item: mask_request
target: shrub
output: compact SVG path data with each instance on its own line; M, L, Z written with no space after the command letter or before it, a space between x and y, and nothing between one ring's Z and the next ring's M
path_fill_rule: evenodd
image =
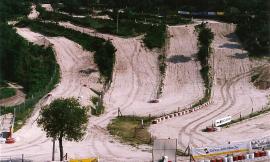
M0 88L0 99L8 98L14 96L16 94L16 90L13 88L9 88L3 87L5 88Z

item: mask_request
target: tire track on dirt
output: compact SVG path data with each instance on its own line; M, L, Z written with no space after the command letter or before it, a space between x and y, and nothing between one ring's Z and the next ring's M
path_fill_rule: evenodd
M122 56L125 57L131 68L132 73L132 77L131 82L132 80L132 86L130 90L129 91L128 95L127 95L129 99L127 100L125 100L125 102L117 106L118 107L120 107L121 111L123 111L129 107L127 106L129 106L133 103L135 98L138 94L138 90L139 86L137 86L136 85L137 82L137 85L141 84L139 82L138 72L135 67L134 64L134 60L135 60L137 56L135 55L137 54L136 52L138 48L138 45L135 45L134 49L131 55L131 56L130 60L129 57L125 55ZM116 49L124 49L120 43L115 47L119 47Z
M184 134L187 134L188 137L187 129L191 123L192 124L195 121L201 118L207 117L210 114L216 110L212 111L208 113L207 114L202 116L202 117L200 116L192 121L188 122L185 126L180 129L178 134L179 144L184 148L187 146L185 145L183 139L182 141ZM224 89L226 85L226 81L221 87L220 90L222 99L222 103L221 106L218 107L221 107L223 106L227 103L225 103L227 100L227 98L223 92L223 88ZM205 108L206 110L210 105ZM203 110L200 110L197 112L201 111ZM182 132L184 133L181 133ZM189 142L190 144L190 141Z
M235 86L237 82L246 77L246 75L249 75L249 73L245 74L244 74L230 81L226 87L226 94L228 94L229 98L229 100L227 100L227 103L229 103L229 105L224 105L224 107L220 107L218 108L216 112L217 112L222 108L222 111L210 118L214 118L224 113L229 110L231 109L228 109L234 105L235 105L236 99L235 93L230 94L230 89L232 89L234 93L235 91ZM204 136L201 134L196 132L197 129L207 121L210 119L207 119L199 123L193 128L191 130L192 133L190 134L191 140L193 139L194 135L200 136L209 140L213 143L219 143L219 142L208 137ZM192 140L191 143L193 143L195 146L195 142L194 144Z
M136 80L138 85L139 85L138 79L136 79L134 78L138 78L138 75L135 70L132 70L132 86L129 92L129 98L132 98L132 100L129 100L125 102L118 106L119 107L121 108L121 111L123 111L129 107L134 101L134 99L138 93L138 87L137 85L137 89L135 83L135 79ZM105 116L105 117L98 119L96 123L94 124L97 126L113 118L114 114L115 116L117 112L117 110L110 110ZM133 63L136 53L137 47L136 45L133 51L131 56L131 60L128 59L128 56L124 55L124 56L128 61L132 69L135 69ZM136 87L135 93L133 95L132 92L133 92ZM119 44L120 48L118 49L122 49L120 43Z
M61 38L63 37L58 38L52 37L54 38L49 38L51 43L52 42L53 42L53 46L57 61L60 65L65 63L61 60L68 57L73 63L70 68L65 70L66 69L62 67L64 66L60 66L61 70L61 74L60 74L62 78L59 86L52 90L51 93L56 93L57 95L64 96L71 96L74 94L75 96L78 95L73 93L78 93L78 88L83 85L78 84L77 80L78 76L78 75L75 74L78 73L78 69L74 66L80 64L80 57L82 53L77 54L79 55L74 56L75 51L71 48L75 46L71 46L69 45L73 43L74 42L70 41L67 43L62 41L67 38ZM45 132L41 132L36 137L32 139L27 137L27 140L23 143L18 143L17 145L10 147L6 147L4 152L3 153L15 152L16 151L23 150L27 150L28 148L32 148L36 146L40 146L42 144L46 143L51 140L45 137ZM34 110L32 115L33 117L28 120L27 125L30 126L24 129L35 129L36 127L35 123L36 121L36 116L41 107L44 103L45 98L43 97L36 106ZM61 48L62 50L62 45L65 47L62 52L66 53L65 57L62 57L62 53L58 50ZM66 84L70 86L62 86ZM77 44L73 44L75 45L79 46ZM25 30L25 32L28 32L28 31ZM30 29L29 33L31 33ZM76 49L79 47L75 48Z
M251 71L250 71L243 74L238 75L233 78L225 83L221 88L222 102L222 104L212 111L204 115L198 120L196 120L196 122L193 121L186 124L186 126L182 128L179 132L184 131L185 133L188 129L189 131L189 127L193 127L191 125L200 121L202 121L195 125L195 127L191 129L189 133L187 133L188 138L189 137L193 137L193 135L192 134L196 132L194 130L198 129L202 124L209 120L209 117L212 118L216 117L221 114L227 111L227 108L231 106L235 103L236 98L231 95L229 91L232 86L234 86L234 84L251 73ZM215 143L219 143L218 142L209 138L210 141ZM190 143L193 143L193 138L190 138ZM217 111L218 113L213 116L210 116ZM180 143L183 146L185 146L183 142L181 140ZM225 106L229 103L227 102L230 102L228 106ZM183 134L180 134L180 138L181 136ZM204 136L202 136L205 138L208 138ZM221 112L218 111L222 110L221 111ZM202 140L201 140L202 142L204 141ZM225 91L224 89L225 87ZM180 139L182 139L181 137Z

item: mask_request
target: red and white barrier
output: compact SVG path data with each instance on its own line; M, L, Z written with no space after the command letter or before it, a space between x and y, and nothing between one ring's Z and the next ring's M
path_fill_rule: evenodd
M214 102L210 101L208 102L203 104L195 107L193 108L192 109L192 105L190 105L183 109L176 112L171 113L167 114L164 114L163 116L155 118L156 119L152 120L152 124L158 124L160 122L165 121L169 119L171 119L175 117L177 117L191 113L201 109L207 106L212 103Z
M237 162L248 162L265 161L270 161L270 150L265 150L267 151L256 151L251 153L241 154L237 154L228 156L220 157L216 157L209 159L203 159L195 161L197 162Z

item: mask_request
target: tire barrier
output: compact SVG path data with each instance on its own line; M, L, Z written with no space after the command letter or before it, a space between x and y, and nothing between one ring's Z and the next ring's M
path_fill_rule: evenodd
M157 124L163 121L164 121L177 117L191 113L199 110L213 103L213 101L208 101L210 102L207 102L203 104L192 108L192 106L189 106L183 109L172 113L166 114L163 115L152 120L152 124Z

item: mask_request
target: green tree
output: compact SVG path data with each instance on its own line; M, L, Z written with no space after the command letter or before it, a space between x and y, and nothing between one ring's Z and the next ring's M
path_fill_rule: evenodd
M88 120L87 115L88 110L84 107L80 106L79 102L74 98L70 98L66 99L60 98L62 99L57 99L55 100L48 106L43 107L40 113L40 117L37 122L39 126L41 126L46 133L47 137L50 137L54 139L58 139L59 143L60 155L60 159L62 162L63 158L63 145L62 143L63 139L70 141L80 141L85 134L87 127Z
M81 1L73 0L67 0L63 1L63 3L66 9L72 13L76 13L79 9L81 5Z
M202 47L203 46L209 47L212 42L212 41L214 37L214 35L212 31L211 30L211 29L205 27L205 25L203 25L199 34L199 38L198 39Z

